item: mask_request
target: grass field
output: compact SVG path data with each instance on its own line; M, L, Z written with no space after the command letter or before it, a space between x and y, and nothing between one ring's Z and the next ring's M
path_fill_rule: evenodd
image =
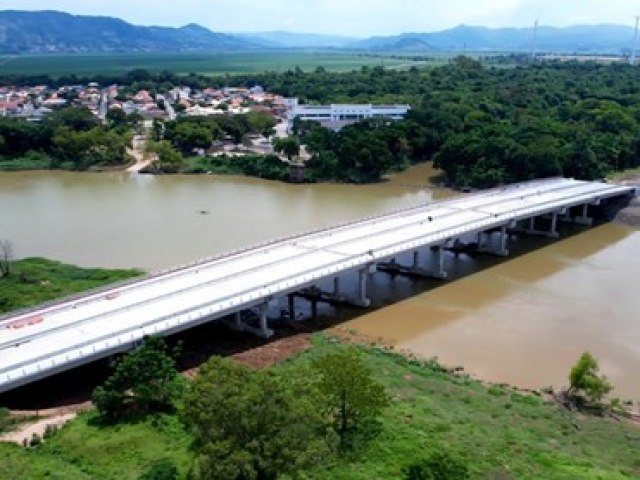
M260 73L266 71L284 71L297 66L306 71L314 69L319 66L331 71L347 71L365 66L406 67L413 65L421 65L425 63L399 58L393 58L386 56L371 56L358 53L316 52L253 52L249 53L144 53L100 54L74 54L24 55L18 56L0 55L0 75L48 75L55 77L70 74L85 76L103 74L116 75L140 68L152 71L168 70L181 74L193 72L206 75L244 73Z
M121 270L85 269L42 258L29 258L13 262L11 274L5 277L0 277L0 314L41 303L75 293L87 290L134 277L143 273L136 270Z
M382 419L382 431L355 456L335 457L332 461L295 478L368 480L375 479L402 479L402 469L432 452L446 449L460 455L468 465L473 479L619 479L640 478L640 429L622 422L573 414L546 403L542 398L503 387L490 387L473 380L446 372L432 364L415 360L377 348L362 347L361 352L377 379L385 385L392 400ZM45 478L70 480L107 479L135 479L155 461L168 458L178 465L184 478L190 463L189 436L174 416L159 416L137 423L106 427L97 425L93 420L95 414L90 412L83 415L42 446L29 450L13 445L0 444L0 478ZM314 337L312 350L275 367L284 371L300 368L312 358L336 348L335 341L323 335Z

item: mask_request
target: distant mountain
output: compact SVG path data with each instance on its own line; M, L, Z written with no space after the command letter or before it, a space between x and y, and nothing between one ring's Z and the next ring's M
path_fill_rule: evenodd
M242 39L261 44L268 47L281 48L319 48L323 47L336 48L340 48L359 40L354 37L328 35L279 31L267 32L241 33L233 35Z
M358 49L388 51L401 50L424 51L529 51L533 46L534 28L503 28L495 29L462 25L457 27L439 32L425 33L405 33L397 36L375 37L350 43L348 47ZM539 27L537 37L537 46L540 51L589 52L604 52L619 53L630 48L633 37L633 28L615 25L584 25L563 28L547 27Z
M0 53L81 52L150 52L173 51L219 51L244 50L259 47L255 43L226 34L216 33L198 25L192 24L180 28L135 26L119 19L108 17L76 16L65 13L53 11L30 12L6 10L0 12Z
M43 11L35 12L6 10L0 12L0 53L89 52L152 52L175 51L235 51L302 48L311 49L328 48L358 50L389 51L529 51L533 45L534 28L503 28L495 29L462 25L448 30L428 33L405 33L395 36L356 39L351 37L277 31L271 32L228 34L214 32L194 23L179 28L136 26L119 19L109 17L77 16L55 11ZM540 51L583 53L596 52L617 53L630 50L634 30L630 27L611 25L593 25L562 28L542 27L538 29L537 46Z

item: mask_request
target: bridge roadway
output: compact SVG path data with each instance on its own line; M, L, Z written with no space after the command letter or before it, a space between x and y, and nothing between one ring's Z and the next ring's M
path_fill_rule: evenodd
M587 221L588 207L610 198L636 195L634 188L556 178L519 184L391 213L269 243L135 281L0 318L0 393L54 374L135 347L145 335L167 335L234 314L238 326L247 328L238 312L257 308L259 320L258 333L269 337L266 313L269 303L278 298L298 292L325 279L335 279L347 272L359 272L359 295L353 302L368 307L367 279L380 263L387 262L402 253L413 252L417 262L418 252L429 247L437 249L435 276L444 277L443 249L465 235L496 231L500 234L496 253L506 255L507 229L526 219L533 228L535 219L544 215L550 218L551 230L547 233L554 235L557 220L579 210L582 214L573 220Z

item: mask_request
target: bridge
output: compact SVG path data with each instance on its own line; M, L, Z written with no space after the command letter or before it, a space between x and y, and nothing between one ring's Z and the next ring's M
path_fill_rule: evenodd
M236 328L253 331L267 338L274 333L269 329L268 308L281 299L288 298L289 318L295 318L295 298L300 295L318 301L347 301L363 307L369 306L366 282L377 270L446 278L446 257L449 251L480 252L507 256L510 233L538 234L556 238L558 221L571 221L590 225L590 208L603 203L635 196L638 192L632 187L556 178L518 184L403 210L270 242L262 245L200 261L191 265L0 317L0 393L55 374L135 347L148 335L170 335L207 322L225 320ZM358 275L358 290L353 299L341 293L340 279L349 273ZM317 284L333 280L333 292L318 292ZM400 266L395 257L413 254L413 264ZM421 268L421 255L428 255L432 268ZM254 313L254 326L247 318L248 310Z

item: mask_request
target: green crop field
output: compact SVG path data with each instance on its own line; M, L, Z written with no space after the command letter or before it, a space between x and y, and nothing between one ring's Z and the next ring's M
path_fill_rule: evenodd
M356 53L318 52L254 52L250 53L149 53L85 54L63 55L59 54L39 55L0 55L0 75L49 75L55 77L72 74L80 76L101 75L118 75L138 68L154 71L167 70L181 74L193 72L206 75L244 73L258 73L266 71L282 71L299 67L305 71L312 70L319 66L331 71L347 71L365 66L373 66L382 65L393 68L407 68L413 65L424 65L424 61Z

